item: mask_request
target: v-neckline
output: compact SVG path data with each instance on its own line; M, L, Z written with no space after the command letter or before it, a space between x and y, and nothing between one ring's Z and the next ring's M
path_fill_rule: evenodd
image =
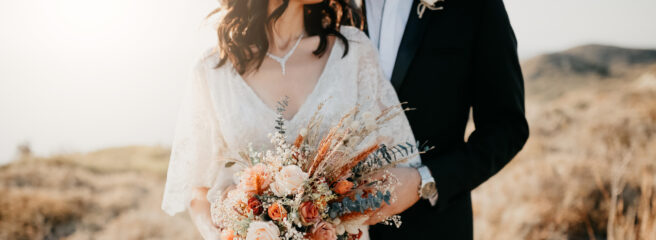
M304 110L312 99L312 97L318 93L320 86L323 81L328 70L332 63L336 49L338 45L338 39L335 39L333 43L327 59L321 72L317 80L312 91L306 96L303 102L297 110L290 119L283 118L288 122L293 122ZM262 99L254 90L236 70L230 62L230 68L233 75L235 75L235 79L248 91L250 96L254 98L258 105L262 107L268 112L276 117L278 115L277 111L273 109L268 105Z

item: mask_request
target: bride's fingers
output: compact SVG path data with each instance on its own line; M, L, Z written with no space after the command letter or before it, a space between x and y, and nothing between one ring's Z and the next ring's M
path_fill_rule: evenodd
M371 215L365 224L368 225L374 225L379 223L383 221L386 217L381 216L384 214L377 212L373 215Z
M379 223L383 221L389 217L387 213L387 205L386 205L375 211L369 215L369 219L365 222L365 224L370 225L374 225Z

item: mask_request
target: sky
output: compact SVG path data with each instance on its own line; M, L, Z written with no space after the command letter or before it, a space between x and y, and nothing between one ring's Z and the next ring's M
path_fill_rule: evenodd
M0 163L7 162L15 157L16 145L27 141L37 154L41 155L92 150L107 147L139 144L167 146L171 143L183 85L191 75L191 69L203 51L214 45L216 39L211 22L204 21L204 17L219 4L214 0L114 0L110 1L90 0L0 0ZM639 48L656 48L656 0L613 1L607 0L505 0L506 6L518 39L520 58L525 59L541 53L558 51L586 43L597 43Z

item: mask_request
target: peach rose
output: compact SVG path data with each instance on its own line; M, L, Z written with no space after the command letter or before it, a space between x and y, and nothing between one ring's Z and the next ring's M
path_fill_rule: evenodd
M351 182L347 180L343 180L341 181L340 181L334 186L333 191L338 194L343 195L347 193L353 188L354 184Z
M289 165L284 167L278 172L274 178L274 181L271 185L271 189L275 195L279 197L283 197L295 192L300 191L304 183L309 179L309 174L304 172L301 168L295 165Z
M268 209L268 216L273 220L279 221L284 219L287 215L287 212L285 208L279 204L277 203L273 203Z
M270 174L267 173L265 165L260 163L253 166L249 168L245 169L240 178L240 181L238 187L245 192L252 194L262 194L269 186L272 180Z
M269 221L265 222L261 221L254 221L250 223L250 224L247 230L246 240L275 240L279 239L280 232L277 226L273 223Z
M310 225L316 223L321 220L321 215L320 217L319 211L313 202L309 201L305 202L303 202L299 207L300 219L302 223L306 225Z
M310 239L315 240L336 240L337 238L335 228L332 224L325 222L320 222L312 228Z
M220 238L222 240L233 240L235 238L234 231L229 229L225 229L221 231Z

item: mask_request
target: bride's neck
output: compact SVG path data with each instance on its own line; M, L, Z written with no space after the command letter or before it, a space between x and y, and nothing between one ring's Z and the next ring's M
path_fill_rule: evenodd
M270 50L285 50L291 46L296 41L299 36L305 32L304 25L304 15L303 11L304 5L298 1L289 1L288 6L280 17L274 24L273 27L272 36L269 36L270 46ZM270 14L275 10L282 5L283 1L281 0L269 0L268 13Z

